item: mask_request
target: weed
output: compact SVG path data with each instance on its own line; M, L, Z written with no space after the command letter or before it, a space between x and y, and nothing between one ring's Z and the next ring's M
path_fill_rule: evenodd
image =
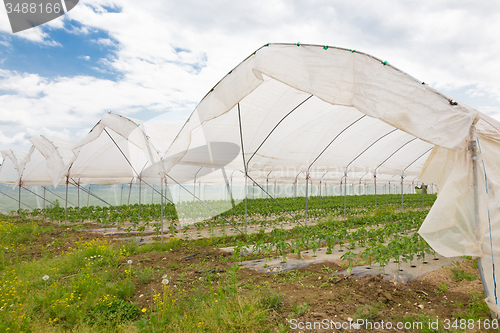
M464 272L456 268L451 268L452 273L451 276L456 282L460 282L464 280L471 281L475 280L479 277L477 275L466 273L468 272Z
M377 304L365 304L362 306L358 307L356 311L356 315L357 319L370 320L372 320L377 317L383 312L381 311L380 310L381 304L379 303L375 303Z
M434 290L435 293L437 294L441 294L447 291L447 286L446 282L443 282L441 285L439 290L435 289Z
M275 282L279 282L283 283L288 282L300 281L312 275L313 275L313 273L309 271L300 272L296 270L292 270L288 271L281 271L275 274L274 273L273 279Z
M485 294L478 292L480 293L472 293L471 298L466 307L463 314L458 314L456 317L466 319L472 319L476 320L490 316L490 312L489 308L484 300L485 298Z
M261 301L262 306L267 309L272 309L277 311L281 311L283 304L283 296L279 294L273 292L270 292L263 294Z
M89 308L86 312L84 320L92 325L101 326L105 326L109 325L114 326L125 321L131 321L136 319L140 313L140 311L138 307L121 299L105 297L100 299L98 304Z
M298 316L300 317L301 316L305 314L310 311L310 307L307 303L303 303L301 304L297 304L293 306L292 307L292 312Z

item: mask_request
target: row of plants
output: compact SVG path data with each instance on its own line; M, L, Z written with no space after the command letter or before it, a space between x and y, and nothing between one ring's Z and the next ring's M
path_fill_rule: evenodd
M337 246L339 252L349 251L347 257L355 255L350 251L360 247L367 247L367 251L391 242L394 244L410 238L406 235L413 232L421 225L429 210L422 211L409 211L393 213L388 212L367 216L352 218L343 221L330 218L311 226L296 226L291 229L276 228L266 234L262 228L259 233L231 237L235 240L231 242L244 253L249 253L255 256L268 258L273 256L277 257L281 256L283 262L287 262L287 254L293 253L300 257L303 251L311 250L314 258L319 248L326 248L326 254L331 254ZM420 246L429 248L423 239L419 238L418 234L413 234L411 241L419 242ZM382 260L380 256L376 254L371 260ZM223 246L227 246L226 241Z
M227 201L183 202L176 205L168 203L163 208L163 218L172 231L179 229L181 221L197 229L219 227L227 225L225 219L231 221L232 225L244 226L245 212L247 212L247 223L251 225L272 226L277 224L301 221L305 218L306 199L302 197L295 198L280 198L275 201L270 199L248 199L246 204L242 201L232 206ZM35 209L31 211L22 210L21 215L36 218L41 218L60 223L66 221L70 223L89 222L96 223L107 226L133 225L135 229L147 226L152 226L158 231L160 227L159 223L162 213L161 204L135 204L112 207L108 206L69 207L65 209L56 201L56 205L42 209ZM307 217L313 220L335 216L340 217L344 215L344 204L346 216L364 216L372 214L376 209L386 207L401 208L401 195L377 195L377 206L372 195L361 195L346 198L345 204L344 198L336 196L324 197L312 197L307 199ZM432 205L437 196L431 194L425 195L422 202L422 195L406 194L404 198L404 209L417 209L423 206L427 207ZM224 220L213 212L218 211Z

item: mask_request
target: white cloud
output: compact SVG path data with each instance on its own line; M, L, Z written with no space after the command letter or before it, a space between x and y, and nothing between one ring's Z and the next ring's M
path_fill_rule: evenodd
M27 30L21 31L16 33L15 36L25 39L32 42L48 46L53 46L53 47L57 46L61 47L61 44L55 41L50 39L49 34L45 32L38 26Z
M86 56L82 55L82 56L77 57L80 59L81 59L88 60L86 61L90 60L90 56Z
M42 135L48 138L55 139L71 140L71 132L67 129L63 129L59 131L57 131L51 130L46 127L36 128L32 128L28 127L26 130L25 136L29 138L31 138L37 136Z
M26 143L27 141L24 136L25 134L24 132L20 132L11 137L6 136L1 130L0 132L0 144L5 147L5 149L10 146L17 145L21 145Z
M111 40L107 38L100 38L97 40L91 40L94 42L103 46L115 46L115 43Z
M0 96L0 117L19 124L19 132L27 132L26 128L63 131L70 128L71 139L86 132L107 111L133 115L138 118L145 114L152 116L156 113L175 111L176 116L190 113L200 99L230 70L257 48L268 42L295 42L325 44L355 49L371 54L390 63L458 100L464 98L477 104L472 106L493 113L500 108L500 63L497 59L500 49L500 41L496 36L500 28L500 4L485 2L420 1L417 6L412 2L367 1L355 2L318 0L309 2L260 0L243 2L227 1L210 2L182 1L83 0L63 18L52 21L48 27L85 34L96 29L110 36L91 40L110 51L109 57L99 60L100 68L92 67L98 73L114 73L118 75L116 82L87 76L44 78L34 74L0 70L0 89L6 90L9 95ZM46 30L34 28L19 36L37 43L58 46ZM121 13L110 13L103 7L120 8Z

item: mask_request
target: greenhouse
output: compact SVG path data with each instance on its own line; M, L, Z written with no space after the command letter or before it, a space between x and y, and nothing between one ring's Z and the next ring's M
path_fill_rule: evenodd
M475 109L451 99L382 60L354 50L298 43L294 44L266 44L240 63L211 89L184 123L148 122L112 113L105 114L81 142L54 140L42 136L31 139L32 147L29 152L2 151L3 162L0 168L1 212L27 214L60 205L60 221L69 223L80 217L76 212L91 207L107 207L111 224L134 223L136 227L155 224L163 237L164 231L163 218L170 226L168 231L185 229L204 221L214 221L209 226L231 226L235 234L251 232L250 202L262 202L280 218L287 219L293 226L315 224L320 216L325 218L327 203L335 203L339 221L354 211L349 206L355 202L371 201L376 205L389 197L394 206L402 209L425 204L424 190L438 196L418 232L436 252L446 257L469 256L478 259L488 305L492 312L498 314L496 278L500 272L495 263L499 257L500 217L498 201L499 179L500 123ZM154 205L159 206L161 215L149 216L147 212ZM123 206L137 205L138 211L128 211L122 216ZM241 210L238 220L231 212Z

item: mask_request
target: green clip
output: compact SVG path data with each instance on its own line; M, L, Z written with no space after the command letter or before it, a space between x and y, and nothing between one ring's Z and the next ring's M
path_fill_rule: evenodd
M209 93L210 92L213 92L214 88L210 89Z
M382 61L384 62L381 62L384 66L387 65L387 61Z
M457 105L459 104L454 100L450 99L449 101L450 105L454 105L452 106Z
M140 125L141 124L137 124L138 128Z
M300 42L297 42L295 45L299 47L300 46Z
M228 72L228 75L232 73L232 70Z
M353 53L357 52L355 51L357 50L351 49L349 50Z
M264 47L268 47L269 45L269 43L268 43L264 45Z
M255 55L257 51L255 51L254 50L253 55Z
M324 45L323 48L325 50L326 50L330 47L328 45Z

